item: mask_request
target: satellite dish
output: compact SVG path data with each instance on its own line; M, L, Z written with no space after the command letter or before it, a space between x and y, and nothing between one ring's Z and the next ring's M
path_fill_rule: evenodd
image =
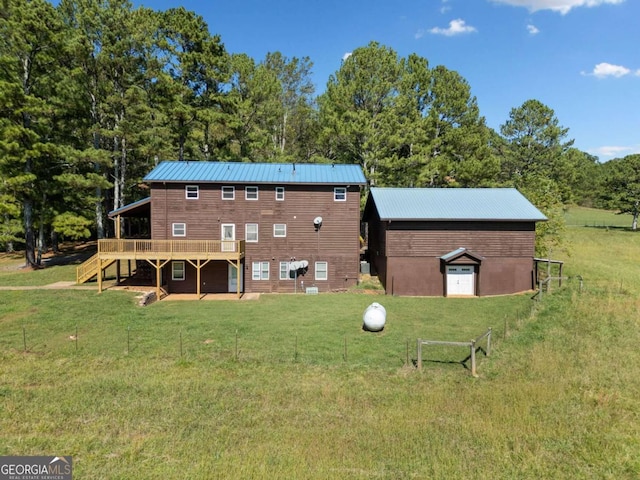
M317 216L313 221L313 222L315 226L319 226L321 225L323 220L321 216Z

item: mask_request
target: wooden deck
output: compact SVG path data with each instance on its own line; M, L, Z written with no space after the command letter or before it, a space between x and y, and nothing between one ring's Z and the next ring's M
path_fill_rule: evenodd
M245 246L245 241L187 240L139 240L117 239L104 239L98 241L98 257L104 260L112 259L117 260L237 260L244 258Z
M141 260L146 261L156 269L156 288L159 299L161 294L160 271L168 262L176 260L183 260L188 262L196 268L198 278L196 295L200 297L200 269L210 261L219 260L226 261L239 270L241 261L245 255L245 241L209 240L162 240L102 239L98 242L97 253L91 258L77 267L77 283L83 283L96 276L98 280L98 290L102 291L102 271L116 261L125 260ZM236 293L240 298L241 292Z

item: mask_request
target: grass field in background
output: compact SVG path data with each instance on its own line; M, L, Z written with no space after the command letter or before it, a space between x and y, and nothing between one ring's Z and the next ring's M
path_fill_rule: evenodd
M360 293L308 295L264 295L257 301L160 302L138 308L134 293L119 291L0 291L0 455L73 455L76 478L91 479L171 478L368 479L478 478L633 479L640 477L640 384L637 380L640 332L640 235L625 229L569 227L567 255L562 257L569 280L535 304L528 295L468 299L406 298ZM463 349L430 349L422 373L413 369L416 337L467 341L492 326L495 330L492 357L479 356L478 379L459 363L468 353ZM387 327L380 334L361 331L363 309L375 300L387 309ZM56 281L73 279L63 272Z
M565 220L568 226L604 227L608 227L631 228L632 216L629 214L619 214L615 212L590 208L573 206L568 208L565 214Z

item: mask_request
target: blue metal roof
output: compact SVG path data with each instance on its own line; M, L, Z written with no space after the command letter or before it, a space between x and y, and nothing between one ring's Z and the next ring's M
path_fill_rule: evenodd
M226 162L188 161L163 161L143 179L147 182L182 182L215 183L250 183L299 184L362 185L367 183L360 165L336 164L248 163Z
M481 220L514 221L546 221L546 217L517 190L513 188L371 188L370 194L381 220L409 220L413 221L436 220L472 221Z

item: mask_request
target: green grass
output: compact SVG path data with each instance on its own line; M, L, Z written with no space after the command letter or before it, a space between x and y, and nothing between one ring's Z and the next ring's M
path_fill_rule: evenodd
M637 380L640 334L640 236L624 229L569 228L572 255L565 258L565 272L574 278L533 306L528 295L474 299L402 298L362 293L313 295L266 295L258 301L162 302L138 308L133 293L118 291L0 291L0 455L71 454L77 478L271 478L359 478L477 478L632 479L640 477L640 384ZM490 326L495 329L492 357L480 357L477 379L458 363L468 353L455 349L432 349L421 373L406 364L408 339L410 361L414 359L416 337L468 341ZM374 300L386 306L387 327L378 335L361 331L362 311ZM584 288L580 291L576 275L582 275ZM78 343L70 339L78 328Z
M413 356L417 337L455 341L467 341L494 327L497 335L503 335L505 318L513 322L529 313L531 301L527 295L476 299L404 298L359 294L291 295L265 295L258 301L157 302L146 308L136 307L131 293L106 290L102 295L91 292L71 290L55 291L18 291L0 291L3 336L0 340L0 350L17 354L24 350L25 342L29 354L50 358L67 357L70 353L92 359L96 357L162 358L198 362L238 360L255 364L290 363L332 366L346 363L352 366L394 370L405 365L407 340ZM362 313L373 300L382 302L387 310L387 325L382 333L370 333L362 330ZM78 342L68 338L76 335L78 331Z
M80 245L77 250L67 245L59 255L47 254L43 259L43 268L49 263L56 266L38 269L25 268L25 258L23 253L6 253L0 254L0 286L42 286L62 281L76 281L76 268L81 263L83 258L88 258L91 254L92 244ZM115 277L115 267L109 267L105 274L111 277Z
M628 214L619 214L615 212L591 208L574 206L569 208L565 214L565 220L568 226L582 226L600 228L612 227L615 228L631 228L632 216Z

